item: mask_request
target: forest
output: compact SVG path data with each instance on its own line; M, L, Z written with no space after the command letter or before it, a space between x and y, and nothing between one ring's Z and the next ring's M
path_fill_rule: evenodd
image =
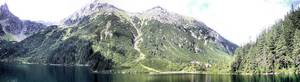
M300 72L300 10L298 9L292 9L283 19L279 20L273 25L267 29L266 29L260 34L256 40L257 41L252 41L242 46L236 50L235 55L235 60L232 65L232 72L237 73L296 73Z

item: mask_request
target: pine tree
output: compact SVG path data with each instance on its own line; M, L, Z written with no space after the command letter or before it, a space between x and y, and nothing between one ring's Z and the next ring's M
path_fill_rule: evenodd
M284 35L282 35L284 34L280 35L279 40L275 43L276 47L275 50L276 54L275 58L276 60L275 63L276 61L275 65L275 68L284 68L286 64L284 63L286 63L284 55L285 56L286 56L287 50L286 41L284 39ZM277 62L279 64L276 64Z
M292 54L293 52L293 57L295 61L296 66L299 66L300 62L300 59L298 58L300 55L300 30L297 29L295 32L294 38L294 42L292 43L294 43L293 47L293 51Z
M269 71L267 72L274 72L275 68L274 70L275 56L275 48L276 48L275 44L277 39L275 39L279 36L275 33L277 33L277 29L273 28L275 29L271 29L271 31L269 31L267 38L267 45L268 57L267 55L268 61L267 59L268 63L267 61L268 65L268 67Z

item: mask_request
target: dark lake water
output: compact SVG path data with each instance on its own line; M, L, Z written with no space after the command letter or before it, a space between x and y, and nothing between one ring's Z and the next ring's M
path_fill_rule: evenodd
M14 65L0 64L0 82L300 82L300 78L299 75L268 75L270 76L262 75L228 75L206 74L180 74L160 75L138 74L99 74L91 73L87 67L69 67L57 66L35 65Z

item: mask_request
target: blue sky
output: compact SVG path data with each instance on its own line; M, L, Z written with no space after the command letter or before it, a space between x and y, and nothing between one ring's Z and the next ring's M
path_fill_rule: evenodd
M158 5L172 12L175 12L187 16L193 17L198 20L203 22L226 38L235 43L239 45L245 44L251 40L255 40L258 35L262 30L267 28L283 17L291 8L291 4L299 5L300 0L100 0L100 1L109 3L114 5L120 8L130 12L141 12L151 8ZM6 2L13 13L22 19L51 21L53 22L57 22L68 16L86 4L92 2L92 0L1 0L0 3Z

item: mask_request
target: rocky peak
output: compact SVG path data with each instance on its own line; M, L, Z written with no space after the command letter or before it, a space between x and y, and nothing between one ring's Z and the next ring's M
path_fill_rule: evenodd
M165 16L170 14L172 14L168 12L167 9L165 9L159 6L156 6L152 8L145 11L144 14L145 14L153 16Z
M75 25L81 21L84 20L89 19L89 16L97 13L110 12L124 11L110 4L106 3L100 3L102 2L95 0L97 1L91 2L93 3L88 4L81 9L77 11L73 14L70 16L66 18L62 21L64 25L71 26L71 25Z
M20 20L19 18L9 11L8 5L5 2L4 4L0 6L0 26L2 30L2 36L0 36L1 37L6 34L12 35L16 41L20 41L35 33L40 31L45 28L46 28L46 26L40 23L35 22L26 20L28 21Z
M77 12L81 12L88 15L99 11L101 10L112 11L117 10L121 10L116 7L110 4L106 3L101 3L98 1L96 1L87 5L79 11Z
M20 34L22 28L20 27L22 27L21 23L22 25L22 21L17 17L10 12L7 4L5 2L4 4L0 6L0 22L1 26L5 32L7 32L15 35L16 34Z
M8 6L5 2L4 4L0 6L0 19L11 17L14 17L13 13L12 15L11 12L9 10Z
M100 9L102 8L106 8L119 9L113 5L106 3L102 3L98 1L98 2L93 3L89 4L90 8L96 8Z
M4 3L4 4L0 6L0 10L3 11L9 11L8 7L6 3Z
M159 6L156 6L152 8L147 10L146 11L142 13L142 15L151 20L152 19L157 20L163 23L179 24L181 24L181 21L185 20L184 19L184 17L175 13L171 12L170 12L166 9L163 8Z
M156 6L152 8L146 11L146 12L150 12L161 13L167 13L167 9L165 9L160 6Z

